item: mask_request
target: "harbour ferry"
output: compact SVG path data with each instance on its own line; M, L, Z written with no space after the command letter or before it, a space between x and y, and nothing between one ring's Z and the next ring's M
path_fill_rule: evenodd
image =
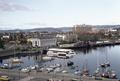
M74 51L75 50L70 49L66 49L54 48L50 48L47 53L48 56L56 57L63 58L69 58L76 54Z

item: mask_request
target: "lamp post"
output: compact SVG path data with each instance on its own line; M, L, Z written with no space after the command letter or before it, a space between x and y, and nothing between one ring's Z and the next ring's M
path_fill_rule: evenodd
M80 81L83 81L82 76L81 70L80 72Z
M19 81L20 81L20 72L21 68L19 68Z

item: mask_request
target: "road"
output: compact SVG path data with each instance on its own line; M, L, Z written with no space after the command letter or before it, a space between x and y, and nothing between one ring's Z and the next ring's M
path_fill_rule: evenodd
M65 73L67 74L59 73L53 73L39 72L33 71L29 73L24 73L19 71L11 70L10 71L6 70L1 70L0 68L0 75L6 75L10 76L11 80L12 81L47 81L47 79L53 78L60 79L64 79L64 81L71 81L69 80L75 78L78 79L81 77L76 75ZM100 80L95 80L93 78L87 77L82 77L83 81L100 81ZM111 79L104 79L106 80L101 80L101 81L117 81L119 80L113 79L115 80Z

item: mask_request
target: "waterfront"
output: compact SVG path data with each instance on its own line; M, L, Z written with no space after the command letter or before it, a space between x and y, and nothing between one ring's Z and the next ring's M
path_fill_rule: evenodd
M24 62L22 65L21 63L22 67L26 67L28 66L37 64L42 65L46 67L50 66L50 65L58 63L63 65L64 66L63 68L69 72L72 73L76 71L78 69L82 69L84 64L87 63L88 69L89 69L91 74L96 70L97 66L97 59L99 59L99 63L103 63L106 59L107 56L107 58L110 62L111 63L111 67L117 74L117 76L120 80L120 69L119 71L120 65L120 61L119 63L120 55L120 50L119 52L120 46L118 45L116 46L111 46L103 47L99 47L92 49L84 49L80 50L80 49L75 50L77 54L77 56L76 54L73 58L67 59L63 59L57 58L54 60L45 62L41 62L41 56L39 55L33 55L19 56L19 58L21 58ZM66 66L66 64L68 61L72 61L74 62L74 66L79 66L74 69L72 69ZM2 58L1 63L2 64L7 63L9 59L15 57L13 56L11 57Z

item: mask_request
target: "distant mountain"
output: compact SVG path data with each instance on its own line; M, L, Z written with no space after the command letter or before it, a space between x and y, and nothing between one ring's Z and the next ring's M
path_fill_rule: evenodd
M8 30L0 30L0 33L7 32L37 32L35 31L40 32L67 32L72 31L72 27L61 27L57 28L49 27L47 28L38 28L30 29L26 29L22 30L24 29L20 29Z
M7 32L37 32L35 31L40 32L67 32L72 31L72 27L60 27L56 28L50 27L41 27L43 28L39 28L27 29L21 29L7 30L0 30L0 33ZM120 25L94 25L94 27L99 28L120 28Z
M96 28L120 28L120 25L95 25Z

